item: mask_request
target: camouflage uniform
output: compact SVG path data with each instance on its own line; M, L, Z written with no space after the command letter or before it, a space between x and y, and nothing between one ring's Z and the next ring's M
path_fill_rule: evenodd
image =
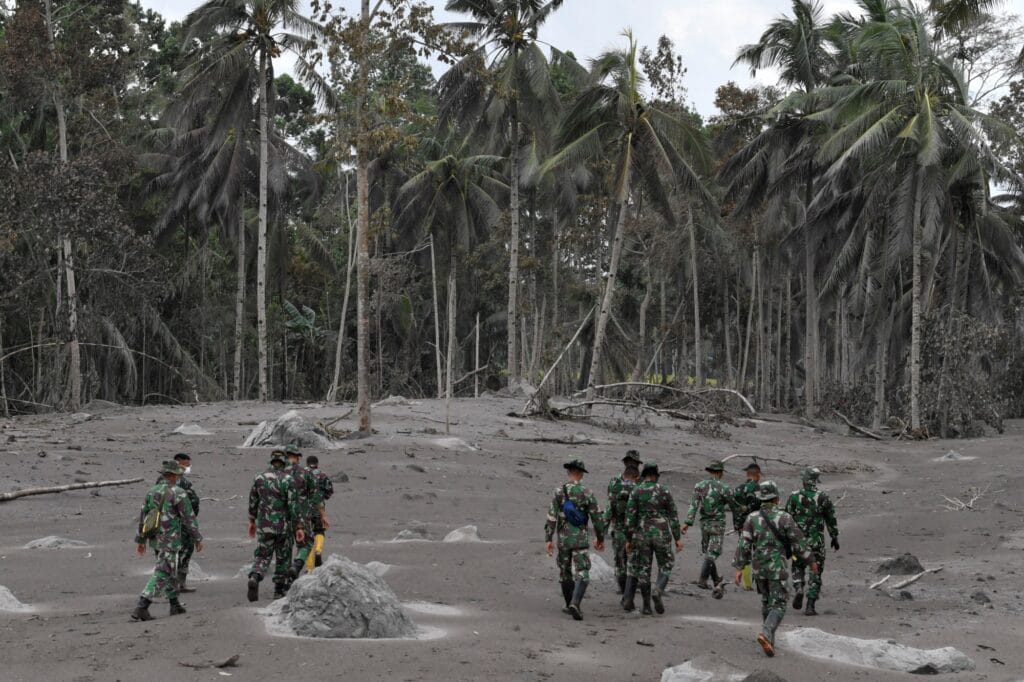
M555 490L548 512L545 527L545 542L553 542L557 534L557 563L566 608L577 620L581 619L579 606L590 580L589 535L589 523L593 524L598 543L603 543L606 526L604 513L601 509L593 492L581 482L567 482ZM573 525L566 516L564 505L567 500L572 501L578 511L587 516L582 526ZM566 469L586 472L582 462L575 460L564 465Z
M189 499L185 491L163 479L148 491L140 511L137 534L134 541L139 545L148 544L156 553L156 563L153 574L144 588L132 617L137 620L149 620L148 608L153 598L159 595L165 595L171 604L171 616L185 611L178 602L177 575L177 560L183 546L183 537L188 536L194 545L202 542L202 537ZM142 537L142 526L150 510L160 508L160 519L159 528L154 535L147 540ZM179 474L184 471L174 461L164 463L165 472Z
M305 529L312 529L319 521L323 501L319 486L311 470L300 463L290 464L287 470L288 475L296 495L296 518L299 524ZM298 576L315 544L315 536L310 532L305 535L303 542L296 541L296 555L292 568L292 579Z
M743 525L733 564L736 569L741 570L748 565L752 565L752 570L762 604L763 631L758 639L768 656L774 655L774 635L785 614L787 597L786 581L788 577L787 569L790 552L808 561L812 560L803 533L790 515L777 507L778 492L775 484L769 481L760 483L759 494L762 504L759 511L748 516ZM766 519L772 522L778 532L789 544L789 551L771 529Z
M620 585L620 589L624 588L628 572L629 557L626 551L626 509L630 494L638 483L634 480L630 480L617 476L609 481L608 490L607 526L611 534L615 561L615 567L616 577Z
M717 571L716 560L720 557L725 533L726 515L727 507L731 510L735 521L738 512L732 490L718 478L710 477L696 484L684 523L689 528L699 518L701 529L701 551L705 556L698 585L705 588L709 577L717 587L715 596L720 599L722 582ZM721 462L714 462L705 469L711 471L722 471Z
M282 468L272 468L256 476L250 490L248 505L249 520L256 525L256 545L250 577L250 594L258 599L258 586L254 592L253 581L257 584L263 579L272 559L276 558L274 573L275 596L282 596L287 589L292 552L292 535L297 528L303 527L298 518L297 496L288 473Z
M807 584L807 608L806 615L816 615L814 605L820 594L822 583L822 575L826 554L825 531L827 527L834 548L838 549L838 530L834 505L826 493L817 490L818 478L820 474L817 469L808 469L802 473L803 488L791 495L786 504L786 510L793 518L805 536L814 561L818 564L818 573L811 572ZM802 605L807 562L796 557L793 562L793 584L795 593L794 608L799 609Z
M184 588L190 564L190 560L194 552L194 542L191 536L184 534L181 539L182 546L177 558L177 566L176 577L179 591L192 591ZM191 503L194 516L198 518L200 499L189 479L183 474L177 481L177 487L182 489ZM164 481L163 476L156 481L155 485L161 485Z
M677 508L672 495L655 480L644 480L636 486L629 498L626 519L627 539L635 549L630 568L630 593L634 590L633 581L638 581L644 603L644 614L650 613L652 559L657 559L659 574L654 595L655 609L660 613L664 612L661 598L671 574L675 558L673 541L681 541L681 531ZM649 465L644 469L645 477L652 475L657 477L659 471L655 465ZM623 601L631 606L632 599Z
M760 509L761 503L757 496L759 485L759 480L748 479L734 489L734 498L739 515L734 515L734 529L738 534L742 529L743 523L750 514ZM743 572L742 586L744 590L749 591L754 590L749 565ZM757 467L756 463L750 466Z

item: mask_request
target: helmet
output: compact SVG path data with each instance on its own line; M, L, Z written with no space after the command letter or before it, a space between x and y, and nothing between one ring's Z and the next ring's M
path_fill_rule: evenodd
M804 483L815 483L819 480L821 472L817 467L809 467L802 470L801 475L801 481Z
M770 501L779 497L778 489L775 483L771 481L762 481L759 485L756 493L757 499L763 502Z

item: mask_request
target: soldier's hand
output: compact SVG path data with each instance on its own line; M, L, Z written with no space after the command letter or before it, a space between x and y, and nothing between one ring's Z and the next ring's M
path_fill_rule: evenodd
M204 546L202 542L196 543L194 552L198 553L202 552Z
M251 539L256 537L256 525L254 521L250 521L248 524L248 535Z
M810 568L811 572L816 574L820 572L820 570L819 566L816 562L812 562L810 566Z
M546 552L548 556L552 556L554 552L554 545L552 541L548 541L545 546Z
M742 583L743 570L739 568L736 572L734 581L735 585L740 586Z
M831 546L833 550L838 551L839 551L840 547L839 541L836 537L832 537L831 540Z
M305 533L303 529L297 529L295 532L295 537L297 542L300 543L304 542L305 538Z
M681 530L681 532L684 536L686 534L690 526L684 524Z
M137 543L136 551L139 556L143 556L145 555L146 545L143 543L139 543L138 545Z
M632 543L628 541L625 545L625 548L626 552L630 553L632 552L634 548Z
M676 540L675 543L676 554L683 552L683 544L681 540Z
M330 523L326 515L322 515L321 518L321 522L323 526L324 530L325 530L329 529L331 524Z
M595 549L598 551L604 551L605 547L605 544L603 540L595 542Z

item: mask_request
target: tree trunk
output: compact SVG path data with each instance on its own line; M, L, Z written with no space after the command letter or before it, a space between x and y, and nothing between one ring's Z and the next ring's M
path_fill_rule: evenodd
M730 310L730 296L727 277L723 275L722 278L723 286L722 290L723 296L723 328L726 362L726 369L725 386L732 385L734 372L733 363L730 324L731 315Z
M818 337L817 291L815 281L815 246L810 227L805 218L804 232L805 280L805 313L806 317L805 342L805 381L804 392L806 417L813 418L817 413L817 359ZM808 178L805 189L804 212L809 210L813 194L812 180Z
M347 253L345 276L345 284L338 336L335 352L335 368L330 388L326 398L328 404L334 403L336 399L340 377L348 308L350 297L352 272L355 268L354 250L355 236L350 214L348 200L349 183L347 173L345 177L344 206L348 230Z
M651 301L653 288L651 280L650 269L650 263L648 258L646 265L646 280L645 295L641 303L639 313L639 325L636 362L631 377L630 381L635 382L641 381L644 369L643 365L646 354L647 336L647 313Z
M369 191L368 182L369 152L367 104L369 77L368 37L370 29L370 19L369 0L361 0L362 37L362 53L359 58L359 70L356 107L357 149L357 365L357 404L359 423L359 432L364 435L371 435L371 409L369 383L369 281L370 269L368 240L369 234Z
M758 260L758 256L756 248L752 258L751 297L750 305L748 309L746 334L744 344L743 358L740 376L740 383L737 389L742 393L746 393L746 380L750 351L753 323L753 316L756 303Z
M507 315L507 345L508 381L510 386L514 384L519 376L517 369L517 299L519 279L519 235L520 227L519 204L519 137L518 92L512 91L511 115L509 181L510 187L510 217L511 231L510 238L509 285ZM511 58L513 69L517 68L518 47L513 46Z
M619 207L619 211L615 233L613 240L608 275L595 331L590 362L590 369L588 378L586 399L589 401L594 399L596 395L595 387L598 381L603 345L617 281L617 274L623 246L628 208L627 203L629 194L627 190L621 194L625 197Z
M783 349L782 344L783 304L781 287L779 287L779 298L777 307L775 313L775 325L776 333L774 346L775 348L775 369L774 406L776 410L781 409L782 401L782 380L783 376L782 367L782 357Z
M10 417L9 411L7 397L3 356L4 358L4 351L2 331L3 331L3 315L0 313L0 412L5 417Z
M448 283L448 329L445 388L445 407L446 435L450 433L450 405L453 395L453 370L455 358L457 305L456 304L456 263L453 256L449 270Z
M437 388L437 398L442 398L444 394L444 387L442 361L440 342L440 331L441 319L439 315L439 306L437 288L437 282L435 248L433 234L430 234L431 271L434 318L435 357Z
M246 281L246 225L244 209L244 195L240 195L238 210L238 241L236 276L235 326L234 333L233 400L238 401L242 399L242 379L244 312Z
M764 263L759 259L757 272L758 286L757 306L758 328L757 351L758 373L758 409L764 409L767 401L768 365L767 360L767 337L765 327L764 300ZM759 255L761 249L758 247Z
M924 181L924 172L919 170L915 185L914 210L912 231L913 240L912 305L911 369L910 386L911 400L911 429L914 434L919 434L921 429L920 399L921 349L922 244L923 240L923 227L921 218L922 206L922 189Z
M701 320L700 311L698 263L696 241L696 229L692 206L688 211L688 229L691 263L691 277L693 290L694 334L695 380L696 388L702 388L705 384L702 360L703 360Z
M542 359L542 355L545 321L547 313L547 296L544 296L540 308L539 314L536 314L536 307L534 308L535 312L534 325L534 337L530 356L529 377L531 381L535 380L539 371L539 364Z
M876 341L875 360L874 403L872 425L872 430L877 433L881 428L885 413L885 392L889 338L894 310L882 324L882 329Z
M269 175L269 112L267 70L267 53L261 50L259 62L259 131L260 138L259 165L259 192L257 262L257 320L259 397L260 401L267 401L269 397L268 375L267 318L266 286L267 282L268 258L267 247Z
M480 362L480 314L478 311L476 315L475 334L475 348L474 353L475 357L474 364L474 397L479 398L479 384Z

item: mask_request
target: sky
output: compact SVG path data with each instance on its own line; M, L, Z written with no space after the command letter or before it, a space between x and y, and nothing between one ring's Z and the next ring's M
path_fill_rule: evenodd
M745 86L755 82L773 85L775 78L772 72L760 73L753 79L746 68L731 66L739 47L756 41L772 19L790 10L791 0L565 0L564 4L542 28L539 40L573 52L582 61L597 55L607 48L624 45L623 30L630 28L641 45L654 46L662 33L673 40L687 70L685 81L691 102L700 114L707 116L717 113L713 104L715 88L731 80ZM173 20L182 19L198 2L178 0L142 0L142 4ZM826 15L856 8L855 0L822 0ZM1001 9L1024 16L1024 0L1005 0ZM444 0L430 0L437 9L436 16L443 21L453 18L443 10ZM335 0L336 3L354 10L359 4L353 0Z

